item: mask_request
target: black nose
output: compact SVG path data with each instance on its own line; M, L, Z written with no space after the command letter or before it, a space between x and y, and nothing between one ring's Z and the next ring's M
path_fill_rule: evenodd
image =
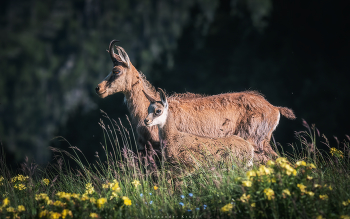
M144 122L146 125L150 122L149 121L148 119L145 119Z
M96 92L98 92L100 88L99 87L98 85L95 89Z

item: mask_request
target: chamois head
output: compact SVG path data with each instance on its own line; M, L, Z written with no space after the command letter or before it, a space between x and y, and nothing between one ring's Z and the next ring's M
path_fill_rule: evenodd
M162 89L158 88L158 92L160 95L161 101L157 101L153 98L143 91L145 95L150 102L150 104L148 108L148 115L144 121L146 125L147 126L151 126L158 125L158 127L162 128L165 124L167 118L168 112L168 104L165 93Z
M117 40L111 40L108 51L112 60L113 64L113 69L108 75L95 89L97 94L102 98L104 98L115 93L120 92L125 92L130 86L131 88L132 78L133 74L129 72L136 70L132 65L128 56L124 49L122 47L116 46L117 54L114 51L113 47L116 42L120 42Z

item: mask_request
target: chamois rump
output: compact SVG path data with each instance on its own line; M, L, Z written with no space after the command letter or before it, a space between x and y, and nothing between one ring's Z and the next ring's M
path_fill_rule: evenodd
M220 138L216 138L204 137L178 131L173 114L169 108L166 96L162 89L158 88L158 93L159 91L161 101L157 101L146 93L144 92L145 95L150 102L148 109L148 114L144 121L147 127L157 126L159 131L159 136L164 151L165 158L172 163L184 163L187 167L194 168L196 161L205 160L209 156L214 156L214 160L221 160L233 155L232 158L239 159L236 161L246 161L247 166L253 166L254 150L253 145L238 136L232 136Z
M174 94L168 98L169 108L175 119L175 125L179 131L201 136L214 138L219 137L239 136L253 144L257 153L261 156L268 156L277 157L277 154L271 149L270 141L272 134L279 122L280 118L280 114L290 119L296 118L291 110L284 107L277 107L272 105L261 95L257 92L251 91L243 91L245 92L227 93L210 96L189 93L179 94ZM147 145L159 150L160 146L157 126L146 127L143 121L146 115L149 102L142 92L144 90L149 95L159 100L159 95L156 90L146 79L146 77L133 66L125 50L121 46L116 46L117 54L114 51L113 46L119 40L111 40L108 51L113 62L113 69L108 75L95 89L97 94L102 98L104 98L115 93L123 93L125 96L125 101L131 116L132 124L136 131L138 148L142 149Z

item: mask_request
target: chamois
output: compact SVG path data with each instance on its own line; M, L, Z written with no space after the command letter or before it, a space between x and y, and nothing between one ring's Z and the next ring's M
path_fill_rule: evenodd
M216 160L219 160L226 157L231 153L240 160L247 159L247 165L249 166L253 165L254 149L253 145L238 136L232 136L220 138L212 138L199 136L178 131L172 111L169 108L166 96L162 89L158 88L158 93L159 91L161 101L157 101L144 92L145 95L150 102L148 109L148 115L144 121L147 127L158 126L160 141L165 143L162 146L164 149L166 159L175 162L179 161L190 167L194 167L195 160L204 160L208 154L213 155Z
M206 137L226 137L236 135L248 141L253 144L256 150L262 156L266 155L276 157L277 155L271 148L270 141L272 134L279 122L280 118L280 114L290 119L296 118L291 110L284 107L276 107L272 105L262 96L258 93L253 91L244 91L246 92L227 93L210 96L189 93L179 94L174 94L168 98L169 108L175 119L175 124L179 131ZM156 90L146 79L144 75L133 66L127 54L122 47L116 45L117 55L112 48L118 40L111 40L108 51L113 62L114 67L107 77L96 87L96 93L102 98L120 92L124 94L126 103L132 119L132 124L136 131L137 135L137 144L139 149L143 149L145 145L150 145L159 150L160 146L157 126L147 127L143 124L143 119L147 116L146 112L149 102L146 97L142 94L142 90L155 98L159 99L159 95Z

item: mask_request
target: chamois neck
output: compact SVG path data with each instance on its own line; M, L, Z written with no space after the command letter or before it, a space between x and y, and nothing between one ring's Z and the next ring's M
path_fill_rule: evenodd
M128 91L124 92L125 97L127 106L130 114L131 115L132 123L135 127L143 123L144 118L146 118L147 114L147 110L149 105L149 101L148 100L145 96L142 91L144 91L149 94L155 97L157 97L158 96L156 92L154 87L149 83L143 75L141 75L134 67L135 75L133 78L131 87Z
M168 110L167 114L167 118L165 123L162 128L159 124L158 127L159 133L159 137L161 140L165 140L165 141L169 140L173 137L179 134L179 132L176 127L175 124L175 122L172 114L170 110Z

